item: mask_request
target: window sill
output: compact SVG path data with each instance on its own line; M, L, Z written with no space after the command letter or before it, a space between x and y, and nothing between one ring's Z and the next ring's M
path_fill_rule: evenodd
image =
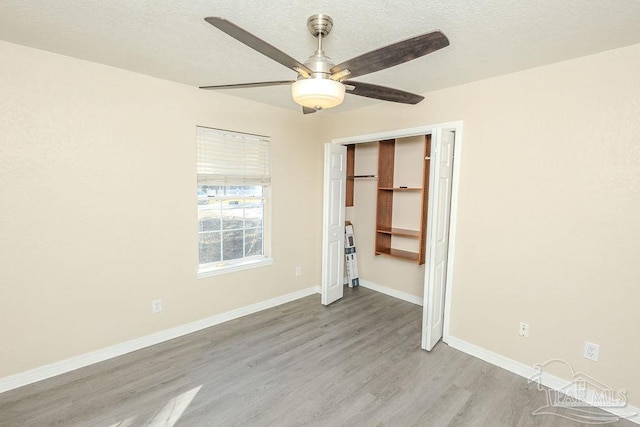
M246 270L271 265L273 264L274 260L273 258L262 258L260 259L247 261L240 263L235 263L213 267L209 267L198 270L197 277L199 279Z

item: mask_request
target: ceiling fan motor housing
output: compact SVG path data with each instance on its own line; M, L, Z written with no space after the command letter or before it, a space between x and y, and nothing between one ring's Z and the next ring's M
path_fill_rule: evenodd
M308 58L304 63L304 65L314 72L309 78L329 78L331 74L330 70L334 65L330 58L324 54L324 51L316 51L313 55Z

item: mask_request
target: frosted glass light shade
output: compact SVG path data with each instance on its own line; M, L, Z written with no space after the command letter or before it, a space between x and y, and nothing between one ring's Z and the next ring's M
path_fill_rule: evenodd
M292 84L292 96L295 102L305 107L318 109L331 108L343 103L345 92L345 87L342 83L328 79L316 79L310 78L298 80Z

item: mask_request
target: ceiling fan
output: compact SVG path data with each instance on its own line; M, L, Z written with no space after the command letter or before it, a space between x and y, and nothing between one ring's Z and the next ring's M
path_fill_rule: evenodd
M305 115L322 109L334 107L342 103L345 93L382 100L407 104L416 104L422 101L425 97L396 89L352 80L350 79L395 66L433 52L449 45L449 39L440 31L430 32L377 49L335 65L322 49L322 38L328 36L333 26L333 20L326 14L315 14L308 18L307 25L312 35L318 38L318 47L314 54L302 63L240 27L221 17L206 17L205 21L246 45L298 73L298 80L260 82L210 86L203 86L199 88L210 90L288 85L292 85L292 95L295 102L302 105Z

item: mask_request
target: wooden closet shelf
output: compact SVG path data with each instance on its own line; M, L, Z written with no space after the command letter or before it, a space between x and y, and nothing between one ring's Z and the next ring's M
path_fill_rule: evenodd
M417 262L419 259L419 254L417 253L396 249L391 248L387 250L378 250L374 253L377 255L381 255L408 260L410 261Z
M431 136L426 134L423 138L411 139L406 146L403 140L390 139L378 141L378 181L376 212L375 254L413 261L421 265L425 263L426 233L430 161L420 161L419 149L424 159L430 156ZM404 202L415 200L420 206L420 222L416 224L414 230L395 227L393 211L397 208L403 209ZM396 148L401 147L399 159L402 168L419 167L423 179L419 187L408 187L417 184L417 169L415 175L406 175L400 174L401 178L397 179L395 172L396 160ZM393 248L399 243L397 237L414 239L414 242L404 241L403 246L416 252ZM408 155L407 149L414 150ZM414 227L414 223L409 223L409 227ZM399 206L394 207L396 200ZM411 159L418 160L410 163Z
M390 234L393 235L406 237L417 238L421 237L419 230L414 230L398 228L384 227L378 227L376 231L380 233Z

